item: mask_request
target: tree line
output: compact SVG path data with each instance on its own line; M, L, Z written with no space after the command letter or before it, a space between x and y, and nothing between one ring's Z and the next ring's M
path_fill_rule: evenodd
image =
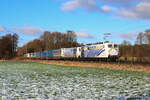
M45 31L40 37L39 39L34 39L36 40L30 41L30 42L26 44L22 47L18 49L18 55L22 55L26 53L37 52L46 50L50 50L62 48L76 47L82 45L77 42L77 37L75 33L76 32L70 31L68 31L64 33L60 32L55 32Z
M8 59L13 57L16 56L17 48L18 44L17 46L18 42L18 38L19 38L17 34L12 34L14 35L8 34L4 35L6 36L1 36L0 39L0 59Z
M134 45L130 45L132 44L128 41L124 40L122 43L121 45L120 43L119 52L121 57L125 59L124 60L136 61L141 62L150 62L150 30L145 30L147 31L141 32L137 35L136 40Z

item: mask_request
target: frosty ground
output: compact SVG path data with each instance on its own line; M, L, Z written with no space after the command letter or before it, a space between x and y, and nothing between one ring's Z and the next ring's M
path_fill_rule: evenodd
M141 96L141 97L145 96L150 95L150 73L139 72L135 72L119 70L114 70L103 68L91 68L71 67L61 66L45 64L38 63L22 62L0 62L0 97L3 100L57 100L79 100L85 99L90 100L94 100L114 98L125 98Z

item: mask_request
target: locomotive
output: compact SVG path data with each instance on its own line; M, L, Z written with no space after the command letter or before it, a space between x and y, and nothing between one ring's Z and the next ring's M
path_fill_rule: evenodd
M91 44L79 47L67 48L62 48L55 50L48 50L40 52L29 53L25 54L24 55L25 58L36 59L82 59L80 58L89 59L106 59L115 60L119 58L119 49L118 45L112 42L103 42L101 43Z

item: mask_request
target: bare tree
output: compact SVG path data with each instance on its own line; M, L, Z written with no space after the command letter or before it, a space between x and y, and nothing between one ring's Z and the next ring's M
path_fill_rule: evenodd
M12 35L10 34L6 34L6 35L1 37L0 40L0 58L2 59L6 59L11 58L15 56L18 42L18 35L16 34Z
M137 59L140 63L141 62L142 62L143 55L143 51L144 49L142 45L145 44L145 36L143 32L140 32L137 37L136 40L136 45L137 43L136 50L137 55L136 53Z
M142 32L140 32L137 37L136 40L136 44L139 44L140 45L144 43L144 33Z
M150 29L148 30L146 30L144 35L146 39L145 38L146 42L146 43L150 44Z
M120 56L124 57L125 60L127 60L127 58L129 55L129 51L131 51L131 43L129 41L125 40L124 40L120 46L120 51L119 49L120 53Z

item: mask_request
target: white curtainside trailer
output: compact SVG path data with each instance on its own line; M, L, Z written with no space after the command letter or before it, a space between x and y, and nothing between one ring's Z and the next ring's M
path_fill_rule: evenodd
M62 56L62 57L67 58L75 58L76 56L76 48L63 48L62 53L63 51Z

